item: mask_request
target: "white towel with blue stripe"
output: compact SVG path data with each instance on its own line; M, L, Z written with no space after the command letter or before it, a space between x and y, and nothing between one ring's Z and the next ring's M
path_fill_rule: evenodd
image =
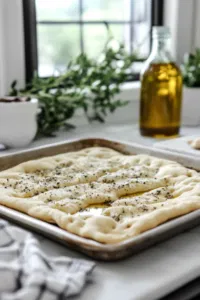
M63 300L76 295L81 292L86 282L91 279L91 273L94 268L94 263L83 260L74 259L67 257L59 257L55 258L47 256L40 248L38 241L33 236L33 235L24 230L12 225L4 220L0 220L0 300Z

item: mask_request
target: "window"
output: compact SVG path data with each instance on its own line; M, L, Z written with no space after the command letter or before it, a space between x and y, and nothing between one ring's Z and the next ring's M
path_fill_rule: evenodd
M107 40L108 35L105 23L109 25L109 29L116 40L123 42L128 52L138 49L137 50L141 62L148 56L150 49L150 30L153 23L162 23L161 11L162 7L162 0L62 0L24 0L24 16L25 34L26 56L26 70L27 80L31 79L34 69L38 71L39 76L43 77L47 77L53 74L55 75L63 72L66 68L67 63L74 57L83 52L93 58L97 57L102 50ZM141 63L137 65L140 68Z

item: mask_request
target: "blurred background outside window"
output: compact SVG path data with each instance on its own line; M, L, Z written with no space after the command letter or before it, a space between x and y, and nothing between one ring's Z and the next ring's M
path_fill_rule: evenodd
M65 71L68 62L82 52L86 53L89 57L96 58L103 49L108 38L108 34L106 29L105 22L109 25L110 30L116 40L123 42L128 52L138 51L139 58L144 59L148 56L150 49L150 36L149 34L151 26L151 1L147 0L36 0L37 47L38 65L38 72L40 77L45 77L61 73ZM142 63L137 63L136 68L140 69Z

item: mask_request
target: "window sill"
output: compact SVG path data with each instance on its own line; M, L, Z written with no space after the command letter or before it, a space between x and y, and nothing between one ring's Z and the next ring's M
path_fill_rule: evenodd
M117 97L116 95L116 99L120 99L125 101L129 101L129 103L125 106L116 110L116 112L107 116L106 120L105 120L107 124L118 124L122 123L131 122L135 123L138 122L139 116L139 107L140 87L140 83L141 82L138 81L134 82L128 82L123 84L121 88L121 91ZM80 110L76 112L74 117L72 118L71 123L78 126L79 125L83 125L87 124L87 121L84 115L82 110Z
M128 122L133 123L138 123L139 119L139 110L140 88L140 82L138 81L136 82L132 82L124 83L118 96L116 96L116 99L120 99L125 101L129 101L128 105L125 106L116 110L116 112L112 114L109 114L105 120L107 125L108 124L124 124ZM186 103L185 94L183 96L182 125L189 125L189 123L193 124L195 118L191 118L192 114L191 111L188 111ZM71 122L75 125L85 125L88 123L84 115L83 114L82 110L78 110L72 119Z
M128 82L123 84L122 87L121 91L119 95L122 100L134 101L138 101L140 96L140 85L141 87L140 81L136 81L134 82Z

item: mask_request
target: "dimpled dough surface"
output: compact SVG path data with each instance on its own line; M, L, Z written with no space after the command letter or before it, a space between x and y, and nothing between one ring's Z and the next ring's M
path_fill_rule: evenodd
M51 222L72 233L104 243L116 243L132 237L157 226L170 219L183 215L200 208L200 176L198 172L186 168L175 162L144 155L124 155L108 148L94 147L75 152L67 153L26 162L5 171L0 172L0 204L18 210L47 222Z

